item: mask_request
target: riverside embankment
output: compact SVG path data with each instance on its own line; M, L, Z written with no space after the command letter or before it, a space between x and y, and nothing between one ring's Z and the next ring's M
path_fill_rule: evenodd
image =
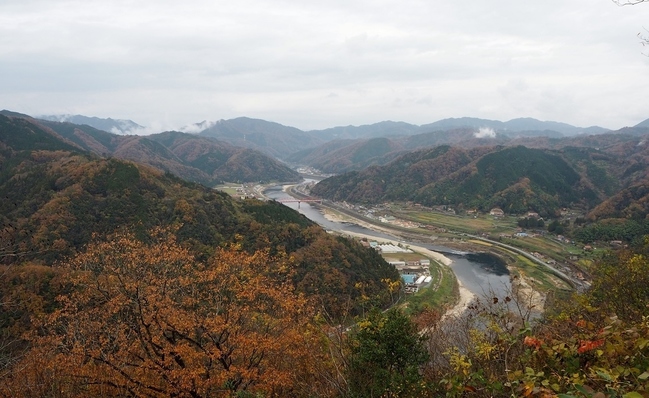
M299 204L295 202L286 204L319 224L324 228L339 233L366 238L383 242L397 242L440 262L449 266L454 273L458 282L460 295L458 304L450 312L460 314L477 295L481 297L489 294L506 295L511 293L511 285L509 273L506 267L494 267L494 262L452 248L436 245L431 242L422 241L422 236L413 233L404 228L400 229L375 224L352 212L340 209L333 204L325 201L321 204L303 202ZM263 191L268 199L281 200L296 198L305 198L306 196L294 190L290 191L291 186L274 186ZM336 212L342 216L335 216Z

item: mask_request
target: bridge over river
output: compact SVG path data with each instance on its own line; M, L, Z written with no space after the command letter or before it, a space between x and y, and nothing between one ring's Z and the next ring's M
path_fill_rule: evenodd
M283 199L276 199L278 202L283 203L298 203L298 209L300 208L300 204L303 202L308 203L314 203L312 202L318 203L322 203L322 199L307 198L303 199L298 199L294 198L290 199L286 199L282 198Z

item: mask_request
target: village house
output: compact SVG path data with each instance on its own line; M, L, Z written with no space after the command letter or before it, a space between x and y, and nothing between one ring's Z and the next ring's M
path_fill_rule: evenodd
M495 208L491 209L489 214L494 217L503 217L505 214L503 210L499 208Z

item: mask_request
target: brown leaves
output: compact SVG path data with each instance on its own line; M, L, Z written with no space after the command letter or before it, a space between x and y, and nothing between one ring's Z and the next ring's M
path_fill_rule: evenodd
M118 235L109 241L90 245L87 251L70 261L70 278L77 286L74 292L59 299L60 308L40 324L47 335L33 339L34 345L55 353L46 357L58 364L58 373L47 375L51 382L67 378L73 381L60 388L70 394L84 391L105 395L190 396L224 396L239 390L259 391L272 396L306 384L299 378L306 377L317 335L310 332L313 312L307 300L295 292L291 283L292 265L287 258L271 258L266 251L249 255L235 247L220 250L206 263L199 262L184 248L178 245L170 231L158 230L152 232L154 243L144 244L129 233Z

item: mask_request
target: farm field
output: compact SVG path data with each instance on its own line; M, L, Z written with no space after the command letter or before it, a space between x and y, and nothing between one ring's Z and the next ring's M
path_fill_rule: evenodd
M433 225L439 228L443 228L458 232L470 233L473 234L486 232L487 233L515 233L517 226L517 218L505 217L497 219L487 215L483 215L475 217L467 216L461 216L428 211L414 211L402 210L400 211L395 211L395 216L419 223Z
M515 238L515 234L521 230L517 224L519 218L511 217L494 218L488 215L481 215L476 217L451 215L435 212L412 211L402 210L393 213L398 217L422 224L430 225L436 228L443 228L448 231L441 233L435 233L442 237L457 237L457 233L464 233L474 235L485 235L490 239L514 246L531 253L536 252L545 255L548 259L552 259L558 262L565 262L571 260L571 257L577 256L581 258L587 258L592 257L592 253L585 252L583 248L564 242L560 242L553 236L548 234L540 235L535 235L533 231L528 231L529 236ZM419 228L418 231L429 231L427 229Z

